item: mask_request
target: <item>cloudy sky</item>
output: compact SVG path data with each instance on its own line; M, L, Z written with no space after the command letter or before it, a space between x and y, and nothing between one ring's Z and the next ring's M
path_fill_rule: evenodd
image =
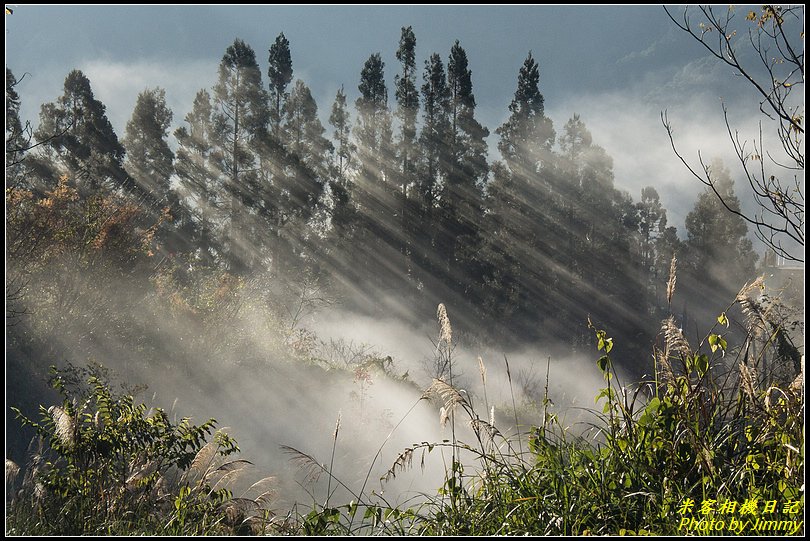
M684 235L683 222L703 186L691 177L673 153L659 115L666 110L674 126L680 151L695 160L699 148L707 158L723 157L737 174L723 119L720 98L729 103L732 121L748 139L757 133L758 103L743 82L670 22L662 6L296 6L35 6L10 4L15 13L5 16L6 64L22 82L17 87L23 102L22 115L36 127L41 103L55 100L61 94L64 77L74 68L85 72L120 137L140 91L156 85L165 89L176 127L181 124L198 89L212 87L223 52L238 36L252 46L266 76L268 49L281 31L290 40L295 77L303 79L311 89L325 124L337 89L344 85L351 104L358 95L357 86L364 61L373 53L380 52L386 65L390 104L393 100L393 80L399 66L395 56L402 26L412 26L417 39L417 62L419 66L435 51L445 59L457 38L468 54L480 119L490 130L491 160L497 159L495 129L506 119L520 66L530 50L540 66L540 88L545 97L546 111L559 134L572 114L579 114L595 139L614 159L615 183L638 200L642 186L655 185L669 211L670 221ZM740 20L748 11L740 7Z

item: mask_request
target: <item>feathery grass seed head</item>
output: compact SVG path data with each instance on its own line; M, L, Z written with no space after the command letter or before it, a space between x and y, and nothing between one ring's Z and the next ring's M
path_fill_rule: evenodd
M48 410L54 421L55 435L66 449L71 449L74 443L74 434L75 424L73 419L61 406L51 406Z
M19 473L20 469L18 465L10 459L6 458L5 463L5 475L6 489L8 494L9 488L13 486Z
M452 330L449 318L444 303L439 303L437 310L437 317L440 327L440 338L439 342L443 341L450 347L452 340Z
M676 283L676 266L677 260L674 254L671 261L669 277L667 283L667 301L670 306L671 302L674 292Z

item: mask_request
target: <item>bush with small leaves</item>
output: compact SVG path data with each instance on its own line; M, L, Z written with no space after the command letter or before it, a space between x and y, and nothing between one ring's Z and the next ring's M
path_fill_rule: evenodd
M174 424L164 410L137 403L130 394L114 392L102 369L84 370L84 380L76 379L76 370L61 371L51 367L51 384L63 397L61 405L41 406L36 420L14 409L20 421L37 431L29 463L19 488L12 479L13 496L8 506L7 533L30 535L77 535L134 534L189 535L230 533L248 530L268 516L261 497L252 501L249 512L240 511L248 498L234 498L227 486L249 461L224 458L239 451L236 441L222 431L214 431L216 421L211 419L197 426L186 417Z

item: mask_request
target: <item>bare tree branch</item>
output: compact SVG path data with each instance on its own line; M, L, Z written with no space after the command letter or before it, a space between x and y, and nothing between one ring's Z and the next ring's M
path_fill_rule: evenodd
M747 33L747 42L736 38L735 10L732 6L724 12L716 6L702 6L698 8L703 20L695 27L692 18L695 8L685 7L681 17L677 17L665 6L666 13L677 27L690 35L715 57L734 70L756 89L761 98L758 109L768 119L779 123L775 130L781 145L781 153L765 147L761 121L758 138L753 139L750 151L738 131L732 128L725 103L722 107L728 135L749 186L757 211L750 214L729 206L717 189L710 170L698 151L699 169L690 165L676 147L673 130L665 111L661 116L674 152L691 174L712 190L726 209L754 226L756 237L777 254L787 260L803 262L804 234L804 101L790 95L798 86L800 94L804 83L804 61L803 36L804 6L783 6L764 5L759 14L751 10L745 18L750 24ZM751 51L755 60L750 64Z

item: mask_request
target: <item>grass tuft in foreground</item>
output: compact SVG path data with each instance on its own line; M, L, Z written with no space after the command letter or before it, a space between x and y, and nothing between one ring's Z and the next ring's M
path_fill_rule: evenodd
M333 476L340 421L336 424L329 467L302 451L284 448L314 478L326 476L326 498L302 514L297 507L282 518L268 510L273 494L262 479L236 498L229 488L248 462L228 458L238 451L237 443L222 431L214 432L214 419L195 427L186 418L174 425L163 410L148 410L127 394L116 395L99 375L90 373L83 386L69 384L63 373L53 372L53 385L65 396L61 405L40 409L38 421L17 413L22 422L36 429L38 438L20 483L18 465L6 461L7 491L12 486L6 533L31 535L134 534L184 535L266 533L317 535L607 535L640 534L677 535L704 533L756 535L804 534L804 357L792 343L774 305L755 282L745 287L697 345L690 344L672 316L664 320L654 352L654 376L638 384L623 385L615 369L612 337L591 324L599 356L595 364L606 382L595 398L596 407L586 428L575 431L560 422L548 397L548 378L536 421L529 430L507 435L499 429L486 398L484 417L479 416L466 392L454 385L450 319L443 305L438 312L441 334L437 347L447 379L437 378L392 431L396 431L421 400L434 400L442 422L451 424L452 440L417 443L401 451L381 481L407 475L414 462L438 451L446 462L442 487L434 494L417 494L402 505L390 505L380 494L366 492L371 472L391 434L381 445L359 490ZM331 502L332 488L340 485L354 500L342 506ZM739 309L742 333L729 333L731 309ZM478 360L486 397L486 367ZM520 426L513 393L514 424ZM666 295L671 301L674 272ZM504 358L511 386L509 362Z
M37 431L23 479L17 479L21 468L6 460L7 514L6 533L14 535L201 535L261 531L271 517L268 509L273 493L264 489L268 483L256 483L240 497L235 497L229 488L249 462L229 457L239 451L237 443L221 429L216 431L214 418L196 426L185 417L175 424L163 409L148 410L146 405L136 403L130 394L116 394L101 370L87 369L84 380L76 379L76 370L61 372L52 367L51 383L63 396L62 405L40 408L38 419L31 419L14 409L20 421Z

